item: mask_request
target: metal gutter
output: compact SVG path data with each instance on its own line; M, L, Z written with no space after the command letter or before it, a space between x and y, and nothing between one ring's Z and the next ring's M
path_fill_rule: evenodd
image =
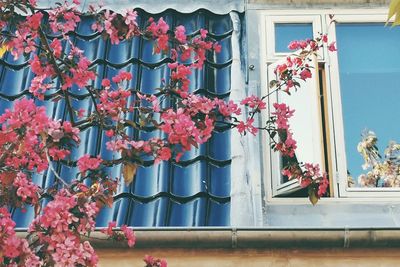
M338 228L316 229L252 228L217 228L185 229L179 228L161 229L136 229L136 248L194 248L235 249L264 248L268 249L285 248L367 248L390 247L400 247L400 228ZM99 248L122 248L127 246L123 244L108 240L100 240L105 237L97 231L91 234L90 240L93 246Z

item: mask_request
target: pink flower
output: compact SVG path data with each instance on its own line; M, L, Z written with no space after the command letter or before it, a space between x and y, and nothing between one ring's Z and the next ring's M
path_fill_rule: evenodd
M167 64L168 68L172 69L172 70L177 68L178 66L178 62L173 62L175 63L169 63Z
M309 69L305 69L301 71L300 76L301 79L305 80L312 77L311 71Z
M200 34L201 38L205 39L207 37L208 31L204 29L200 29Z
M187 39L185 32L185 27L181 25L182 26L177 26L174 33L175 33L175 38L181 43L185 43L187 41L186 37Z
M274 103L273 106L275 109L275 111L271 114L276 116L276 121L277 129L288 129L289 127L288 119L293 116L294 112L294 110L291 110L287 105L283 103L279 104L280 103Z
M249 96L242 100L241 103L242 105L246 105L250 107L251 108L259 110L266 109L266 103L258 97L253 95L251 96Z
M55 57L59 57L61 56L62 48L61 41L60 43L59 39L55 38L50 44L50 46L53 50L53 52L55 56Z
M257 128L253 126L254 120L254 118L248 118L246 122L240 121L238 125L236 126L238 130L239 133L246 133L246 131L249 131L251 134L256 135L258 131L258 129Z
M30 204L34 205L38 202L39 198L39 187L27 179L27 177L24 173L20 172L19 172L16 177L13 183L13 187L17 188L17 196L21 198L23 202L26 202Z
M326 175L325 172L319 184L318 191L317 193L318 197L322 197L326 192L329 185L329 180L328 180Z
M215 42L213 45L213 48L216 53L220 53L222 48L220 44L217 43L219 42Z
M116 83L119 83L125 80L128 81L132 79L132 74L129 72L124 71L120 71L117 75L112 78L112 81ZM106 84L107 84L106 80L105 83Z
M20 251L19 247L21 244L21 239L14 235L8 237L5 241L6 246L3 247L4 251L3 250L4 256L5 256L9 258L15 258L19 256L21 252Z
M144 267L167 267L167 261L164 259L156 259L153 257L149 255L145 255L144 259L143 259L146 264L146 266Z
M43 18L43 14L40 12L38 12L32 15L27 17L27 23L31 28L31 29L35 31L36 30L40 27L42 18Z
M88 154L86 154L79 159L78 160L77 165L81 173L84 175L87 170L95 170L99 167L102 162L102 160L99 155L97 158L90 158L92 157Z
M109 79L103 79L101 85L104 87L110 87L111 84Z
M85 116L86 110L82 108L81 107L78 111L78 116L77 114L78 118L81 118Z
M171 157L171 152L170 148L166 147L161 148L158 152L158 155L157 159L160 160L169 160Z
M110 138L114 136L115 132L114 134L114 130L110 129L111 130L108 130L105 132L106 136Z
M289 43L288 48L288 49L292 50L296 50L300 48L300 45L298 41L293 41Z
M336 42L333 42L329 44L328 49L328 50L332 52L337 51L337 49L335 45Z
M133 230L125 225L122 225L121 227L121 231L122 231L127 241L127 243L129 247L133 247L135 245L136 239L135 235Z
M114 233L113 228L117 227L116 226L116 222L114 221L112 221L108 223L108 227L104 229L101 230L102 233L106 234L111 237Z

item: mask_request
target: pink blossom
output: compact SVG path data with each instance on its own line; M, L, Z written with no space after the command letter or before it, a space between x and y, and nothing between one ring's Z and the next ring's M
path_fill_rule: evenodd
M39 12L27 17L27 24L30 25L31 29L35 31L36 30L40 27L42 18L43 18L43 14L40 12Z
M215 42L213 45L213 48L216 53L220 53L222 48L220 44L217 43L219 42Z
M122 225L121 227L121 231L122 231L127 241L129 247L133 247L135 244L136 238L134 233L133 230L125 225Z
M289 43L288 48L288 49L292 50L296 50L300 48L300 45L298 41L293 41Z
M329 185L329 179L328 181L327 177L325 172L319 184L318 191L317 193L318 197L322 197L326 192Z
M115 133L114 130L110 129L111 130L108 130L105 132L106 136L110 138L114 136Z
M109 79L103 79L101 85L104 87L110 87L111 84Z
M77 25L80 21L80 12L78 11L76 6L71 6L61 5L49 11L49 21L50 27L54 33L56 33L60 31L63 35L71 31L74 31Z
M53 52L55 56L55 57L59 57L61 56L62 48L61 42L60 42L58 38L57 40L56 37L50 44L50 46L53 50Z
M205 29L200 29L200 32L201 38L205 39L207 37L208 31Z
M336 44L336 42L331 42L328 47L328 50L332 52L337 51Z
M108 235L108 236L112 236L113 234L113 230L116 226L116 222L114 221L112 221L108 223L108 227L104 229L101 230L101 232Z
M246 122L240 121L238 125L236 126L238 130L239 133L246 133L247 131L254 135L256 135L258 131L258 129L257 128L253 126L254 120L254 118L248 118Z
M144 259L143 259L146 264L146 266L144 267L167 267L167 261L164 259L156 259L153 257L149 255L145 255Z
M266 109L266 103L258 97L253 95L251 96L249 96L242 100L241 103L242 105L246 105L250 107L251 108L255 109L259 111L263 109Z
M293 116L295 110L291 110L287 105L283 103L279 104L280 103L274 103L273 106L275 109L275 111L271 114L276 116L276 124L278 129L288 129L289 127L288 119Z
M311 71L309 69L305 69L301 71L300 76L301 79L305 80L312 77Z
M16 177L13 183L13 185L17 190L16 195L21 198L22 202L26 202L26 203L34 205L38 202L39 198L39 187L27 179L27 177L24 173L20 172L19 172Z
M78 159L77 165L81 173L85 174L87 170L96 170L100 165L102 162L102 160L99 155L97 158L90 158L92 157L88 154L85 154L85 155Z
M184 43L188 40L187 39L185 32L185 27L181 25L175 28L175 37L180 43Z

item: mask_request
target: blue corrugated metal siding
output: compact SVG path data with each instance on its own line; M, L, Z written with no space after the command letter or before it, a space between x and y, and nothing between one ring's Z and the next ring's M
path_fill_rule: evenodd
M149 227L154 226L225 226L230 224L230 130L218 128L209 142L185 154L179 163L165 162L154 166L148 158L138 170L134 182L128 187L121 183L113 208L102 210L97 221L97 226L105 226L108 221L115 220L120 224ZM170 60L167 55L153 54L153 42L140 38L122 42L118 45L112 45L90 29L92 22L91 17L83 17L77 32L70 35L76 45L85 51L85 55L92 61L98 75L94 83L95 88L100 88L101 80L105 77L110 78L120 70L130 71L134 77L126 89L138 90L144 93L154 93L156 88L161 86L161 79L169 79L170 71L166 65ZM218 54L209 54L207 62L202 70L194 70L191 79L190 91L222 98L229 98L230 88L230 69L232 60L231 45L232 23L229 15L216 15L203 9L190 14L183 14L170 9L154 16L139 9L139 24L144 25L150 16L157 17L163 16L171 27L181 24L185 26L189 35L197 35L200 28L208 29L210 36L222 44L222 52ZM27 90L33 75L25 58L14 61L11 55L7 55L0 62L0 112L12 107L14 99L29 95ZM85 153L102 156L107 159L118 159L119 155L106 151L105 142L109 139L95 125L91 125L81 132L81 146L72 151L71 161L75 160ZM50 117L61 119L70 119L66 111L64 99L56 101L58 93L54 90L49 92L44 101L35 101L40 105L45 106ZM72 104L75 109L83 108L89 111L93 110L93 104L85 91L72 88ZM147 139L153 136L162 136L159 131L152 129L138 131L131 128L126 128L129 134L139 139ZM14 217L17 222L17 227L26 227L33 217L33 211L29 209L24 214L18 210L14 212ZM56 166L66 180L74 179L78 169L65 163ZM35 182L44 187L51 185L54 181L53 173L45 172L34 176ZM112 177L120 176L120 164L116 164L110 170ZM136 96L133 92L131 102ZM69 45L65 44L65 49L69 49Z

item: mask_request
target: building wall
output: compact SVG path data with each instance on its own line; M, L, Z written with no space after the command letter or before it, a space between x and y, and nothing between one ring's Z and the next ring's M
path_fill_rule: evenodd
M335 5L351 4L355 4L359 5L361 4L382 5L388 5L390 2L390 0L335 0L282 0L249 0L248 3L251 4L282 4L280 5L289 4L303 4L332 5L337 6Z
M183 249L133 249L123 250L119 249L105 250L97 249L100 259L100 265L105 267L144 266L142 259L146 253L147 254L166 259L170 267L198 267L202 266L213 267L247 266L256 267L329 267L351 267L355 266L366 267L381 267L400 266L400 249L335 249L313 250L281 250L226 250L221 249L217 250Z

